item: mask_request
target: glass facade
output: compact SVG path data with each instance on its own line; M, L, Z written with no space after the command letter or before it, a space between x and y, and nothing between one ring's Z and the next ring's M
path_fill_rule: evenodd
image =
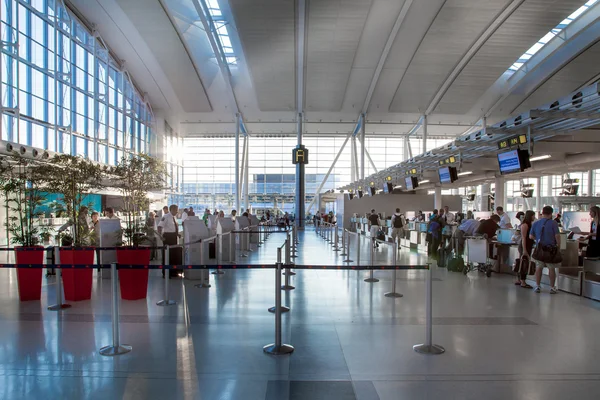
M55 0L0 0L0 32L3 43L0 63L2 108L1 139L57 152L81 156L96 161L113 165L126 153L149 153L152 122L151 109L135 88L129 75L119 67L99 38L91 33L65 9L62 2Z

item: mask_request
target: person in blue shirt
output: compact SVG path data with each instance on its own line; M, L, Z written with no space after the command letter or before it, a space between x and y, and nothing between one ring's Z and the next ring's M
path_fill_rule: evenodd
M560 250L560 237L558 223L552 219L553 209L551 206L545 206L542 210L542 214L541 218L533 223L529 235L530 239L534 240L536 246L556 246ZM540 288L542 272L544 267L548 268L551 288L550 293L553 294L557 293L557 289L555 285L556 281L556 272L555 268L560 267L561 263L548 263L533 259L536 265L536 282L535 293L540 293L541 289Z

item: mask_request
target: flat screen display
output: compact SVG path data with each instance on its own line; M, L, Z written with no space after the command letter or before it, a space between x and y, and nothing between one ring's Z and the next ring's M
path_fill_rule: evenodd
M519 154L519 150L510 150L512 151L505 152L498 154L498 160L500 172L502 174L508 174L517 172L521 172L521 166Z
M440 183L444 184L445 183L452 183L451 173L450 172L450 168L448 167L441 167L443 168L439 168L438 173L439 175Z
M392 193L393 191L393 184L390 182L385 182L383 186L383 192L387 194Z
M371 196L375 196L376 194L376 188L372 186L370 186L369 189L369 195Z
M405 185L407 190L413 190L413 184L412 177L410 176L405 178Z

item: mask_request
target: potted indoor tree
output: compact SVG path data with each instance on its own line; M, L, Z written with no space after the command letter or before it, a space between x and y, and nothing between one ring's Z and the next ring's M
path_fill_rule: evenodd
M90 228L90 220L88 214L89 205L86 199L86 195L99 191L103 185L106 168L80 157L64 154L54 156L48 163L40 166L45 176L46 192L58 193L69 221L59 229L64 247L59 248L60 263L67 264L94 265L94 249L90 247L93 234ZM66 299L70 301L89 300L91 296L92 286L93 268L87 269L65 269L62 274Z
M6 228L12 244L18 245L15 249L15 255L16 263L28 265L35 264L43 264L44 248L40 244L42 236L48 235L51 228L40 223L40 218L43 214L41 207L45 198L42 191L44 180L44 175L39 173L35 160L25 158L16 151L12 156L3 157L0 161L0 190L3 195L8 213L7 217ZM19 295L21 301L40 300L41 296L42 268L17 268L17 275Z
M126 226L123 232L124 246L117 250L117 260L119 264L142 264L146 265L150 263L151 251L148 247L154 245L155 232L152 226L148 226L143 215L145 211L149 211L149 204L148 193L153 190L160 190L164 188L167 174L164 163L146 154L124 156L115 168L111 169L112 181L111 185L115 187L122 195L123 209ZM119 279L122 298L126 300L136 300L145 298L147 294L148 278L148 270L121 270L119 272Z

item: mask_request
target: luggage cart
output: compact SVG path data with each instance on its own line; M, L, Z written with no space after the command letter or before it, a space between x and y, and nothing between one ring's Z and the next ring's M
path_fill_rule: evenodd
M492 267L488 252L489 244L486 238L477 236L478 237L467 237L465 243L467 255L467 259L463 271L466 276L470 272L476 270L485 273L487 277L491 277Z

